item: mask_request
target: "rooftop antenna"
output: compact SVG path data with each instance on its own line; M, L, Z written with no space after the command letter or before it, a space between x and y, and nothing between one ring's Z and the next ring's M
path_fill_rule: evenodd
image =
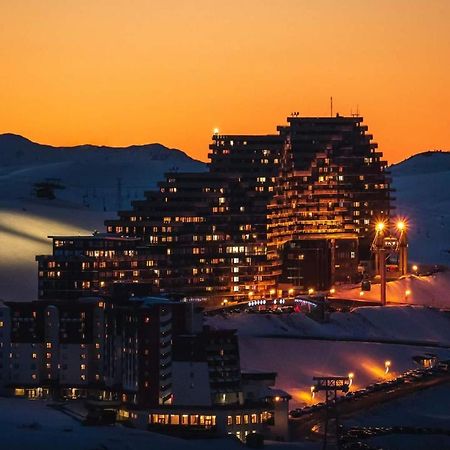
M330 100L330 117L333 117L333 98L331 95Z
M359 105L357 105L356 110L356 112L353 112L353 110L351 110L351 116L354 117L359 117Z

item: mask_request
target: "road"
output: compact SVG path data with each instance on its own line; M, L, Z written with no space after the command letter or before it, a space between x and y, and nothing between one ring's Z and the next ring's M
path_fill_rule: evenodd
M348 399L342 401L336 405L339 417L341 419L352 416L362 410L366 410L383 403L389 402L427 388L441 384L450 383L450 373L441 373L422 379L417 379L411 382L390 387L385 390L375 392L371 392L361 397ZM296 418L290 418L290 431L292 440L303 439L307 436L317 436L311 431L314 426L323 422L325 417L325 409L320 409Z

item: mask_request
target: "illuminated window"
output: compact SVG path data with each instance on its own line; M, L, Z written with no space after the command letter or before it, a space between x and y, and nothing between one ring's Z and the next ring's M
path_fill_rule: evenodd
M252 424L256 424L257 422L257 414L251 414L251 422Z
M236 425L240 425L241 423L241 415L236 415L235 417L235 421Z
M179 415L172 415L174 414L170 415L170 424L175 425L179 425L180 423L180 419Z
M199 416L197 415L190 415L190 425L198 425L199 423Z
M184 425L188 425L189 423L189 416L187 415L182 415L181 418L181 424Z
M233 424L233 420L232 416L227 416L227 425L231 425Z
M250 415L246 414L243 416L243 422L244 424L248 424L249 422L249 416Z

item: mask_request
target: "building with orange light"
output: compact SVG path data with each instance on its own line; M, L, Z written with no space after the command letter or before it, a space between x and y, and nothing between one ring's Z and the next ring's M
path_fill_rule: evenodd
M117 219L106 221L106 235L97 237L99 241L111 239L128 242L134 242L131 255L113 255L94 268L77 269L77 273L61 270L78 258L78 264L92 264L104 256L60 254L55 246L52 256L38 256L40 297L69 296L76 284L77 295L86 295L110 292L113 284L125 281L146 284L152 292L164 293L191 301L207 301L213 304L268 296L272 291L281 296L289 292L306 292L310 289L326 290L336 283L357 280L359 262L370 260L373 223L376 219L388 218L391 207L390 179L384 162L361 117L292 117L272 135L223 135L215 132L210 149L209 171L202 173L168 173L156 190L146 192L143 200L133 201L131 210L119 211ZM85 276L98 278L94 283L83 283ZM61 274L49 280L49 272ZM70 237L73 242L84 238Z

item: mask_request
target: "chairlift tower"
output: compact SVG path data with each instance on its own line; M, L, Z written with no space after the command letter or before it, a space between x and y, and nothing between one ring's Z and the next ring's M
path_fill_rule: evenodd
M404 220L398 220L395 225L398 236L390 234L390 229L389 225L382 221L378 222L375 226L375 236L371 248L372 252L375 256L375 264L376 274L380 276L380 299L382 307L386 305L386 285L387 281L386 272L386 261L389 256L394 254L398 255L398 267L401 275L406 275L408 266L408 257L407 250L408 246L407 237L407 227Z
M313 377L315 384L312 390L314 392L325 392L325 411L324 434L322 450L326 450L328 443L328 429L330 420L334 419L335 423L335 435L336 447L340 450L340 440L339 419L336 401L338 392L346 393L350 390L351 380L350 376L327 376L325 377Z

